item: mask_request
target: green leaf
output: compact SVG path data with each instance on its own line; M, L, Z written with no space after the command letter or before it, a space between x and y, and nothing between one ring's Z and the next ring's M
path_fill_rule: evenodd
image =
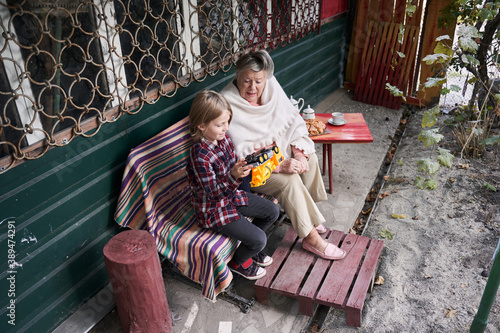
M403 92L400 90L395 86L393 86L388 83L386 83L386 89L389 90L390 94L391 94L396 97L400 97L403 96Z
M476 27L467 25L460 25L457 34L459 36L458 41L459 46L465 51L475 51L478 49L478 45L475 39L481 37L481 35L478 31Z
M496 192L496 188L494 186L487 182L484 182L484 186L490 190L494 192Z
M443 36L438 36L435 40L438 42L445 40L450 40L451 42L451 39L449 35L441 35Z
M425 158L418 161L417 160L418 170L419 172L423 172L427 173L431 175L435 174L440 168L440 164L437 162L429 158Z
M411 4L411 2L409 1L407 1L406 6L406 12L410 18L411 17L412 17L416 10L416 5Z
M398 38L398 42L401 44L403 44L404 37L405 31L404 27L402 23L400 23L399 27Z
M426 82L424 83L424 87L427 88L439 86L445 83L446 83L446 78L427 78Z
M472 132L474 136L478 137L479 136L483 134L484 132L485 131L481 128L475 127L477 128L473 128Z
M470 84L475 84L478 80L478 78L476 77L472 77L471 79L467 80L467 83Z
M419 176L417 176L414 182L414 185L419 189L424 189L425 187L425 179Z
M438 143L442 140L444 136L438 133L439 129L431 129L429 130L423 131L419 134L418 138L420 141L424 143L424 147L430 146Z
M494 16L494 14L489 10L485 8L481 8L479 13L480 19L484 21L487 20L491 20Z
M434 179L429 179L425 184L425 189L431 190L435 190L437 187L437 181Z
M453 84L450 86L450 88L451 90L456 92L460 92L461 91L461 87L457 85Z
M438 160L440 164L446 167L451 167L452 165L452 160L454 159L454 155L450 153L450 151L446 149L440 148L438 148L439 156L437 156L437 160Z
M401 52L397 51L396 51L399 56L399 57L404 58L405 58L405 54Z
M440 113L440 109L439 105L437 105L431 109L425 111L423 115L422 123L422 127L431 127L435 125L437 121L437 117L438 117Z
M480 63L478 59L472 55L468 54L462 54L462 61L466 64L470 64L476 66L480 65Z
M500 134L498 135L494 135L482 140L481 143L483 145L492 145L496 143L500 144Z
M447 45L439 41L436 46L434 50L434 53L437 54L442 54L446 56L447 56L448 59L453 56L453 49Z
M382 238L391 240L393 239L395 234L385 229L384 229L380 231L379 234Z
M442 53L437 53L429 55L428 55L422 59L427 65L431 65L437 63L443 63L447 62L450 58L451 57L447 55Z
M451 90L447 88L443 88L443 90L442 88L440 94L444 96L444 95L448 94Z

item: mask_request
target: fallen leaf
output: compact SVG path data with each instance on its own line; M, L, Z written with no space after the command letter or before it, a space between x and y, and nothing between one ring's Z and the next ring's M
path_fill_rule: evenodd
M384 192L384 193L379 194L379 199L382 199L390 195L388 192Z
M375 277L374 284L377 285L383 285L385 283L385 279L381 276L379 275Z
M404 125L405 123L406 125L406 119L402 119L401 118L400 123Z
M350 234L356 234L356 232L352 227L349 231Z
M417 216L412 217L413 220L419 220L419 217Z
M370 207L367 211L363 211L362 209L362 214L366 215L367 214L373 209L371 208Z
M431 274L427 274L423 277L427 279L433 278L433 275Z
M467 163L459 163L458 166L459 169L466 169L466 171L469 167L469 164Z
M385 181L389 180L390 176L388 175L387 175L383 177Z
M391 216L396 219L403 219L408 217L408 215L400 214L394 214L394 212Z
M398 191L398 188L394 188L392 191L392 193L398 193L399 189Z
M451 318L455 317L457 310L449 309L445 309L445 310L444 314L446 318Z

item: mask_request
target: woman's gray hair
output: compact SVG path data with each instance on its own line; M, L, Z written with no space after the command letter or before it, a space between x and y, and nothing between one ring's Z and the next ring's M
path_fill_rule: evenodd
M272 59L268 53L264 50L258 50L260 51L251 52L244 55L237 60L235 69L236 77L241 73L246 71L250 69L255 72L259 72L263 70L266 72L266 79L272 78L274 71L274 64Z

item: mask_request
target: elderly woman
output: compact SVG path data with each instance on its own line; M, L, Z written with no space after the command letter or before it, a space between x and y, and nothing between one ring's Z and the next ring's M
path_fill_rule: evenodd
M236 79L223 89L221 93L231 105L233 112L233 119L228 132L236 148L237 156L244 157L259 149L275 144L280 148L285 159L276 169L264 185L254 188L258 192L275 196L291 220L293 226L299 237L303 239L302 245L304 249L328 260L341 259L346 255L345 251L327 242L319 235L328 231L323 225L325 220L315 203L327 199L326 191L323 183L313 142L309 137L305 123L297 110L292 104L282 88L273 75L274 67L273 61L266 51L261 50L244 55L236 62Z

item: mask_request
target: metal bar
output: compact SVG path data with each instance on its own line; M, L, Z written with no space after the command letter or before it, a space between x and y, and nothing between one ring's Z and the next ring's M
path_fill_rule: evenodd
M495 251L493 264L490 273L487 283L485 287L481 301L476 315L475 316L470 329L470 333L480 333L485 332L488 321L488 318L498 290L500 283L500 238Z

